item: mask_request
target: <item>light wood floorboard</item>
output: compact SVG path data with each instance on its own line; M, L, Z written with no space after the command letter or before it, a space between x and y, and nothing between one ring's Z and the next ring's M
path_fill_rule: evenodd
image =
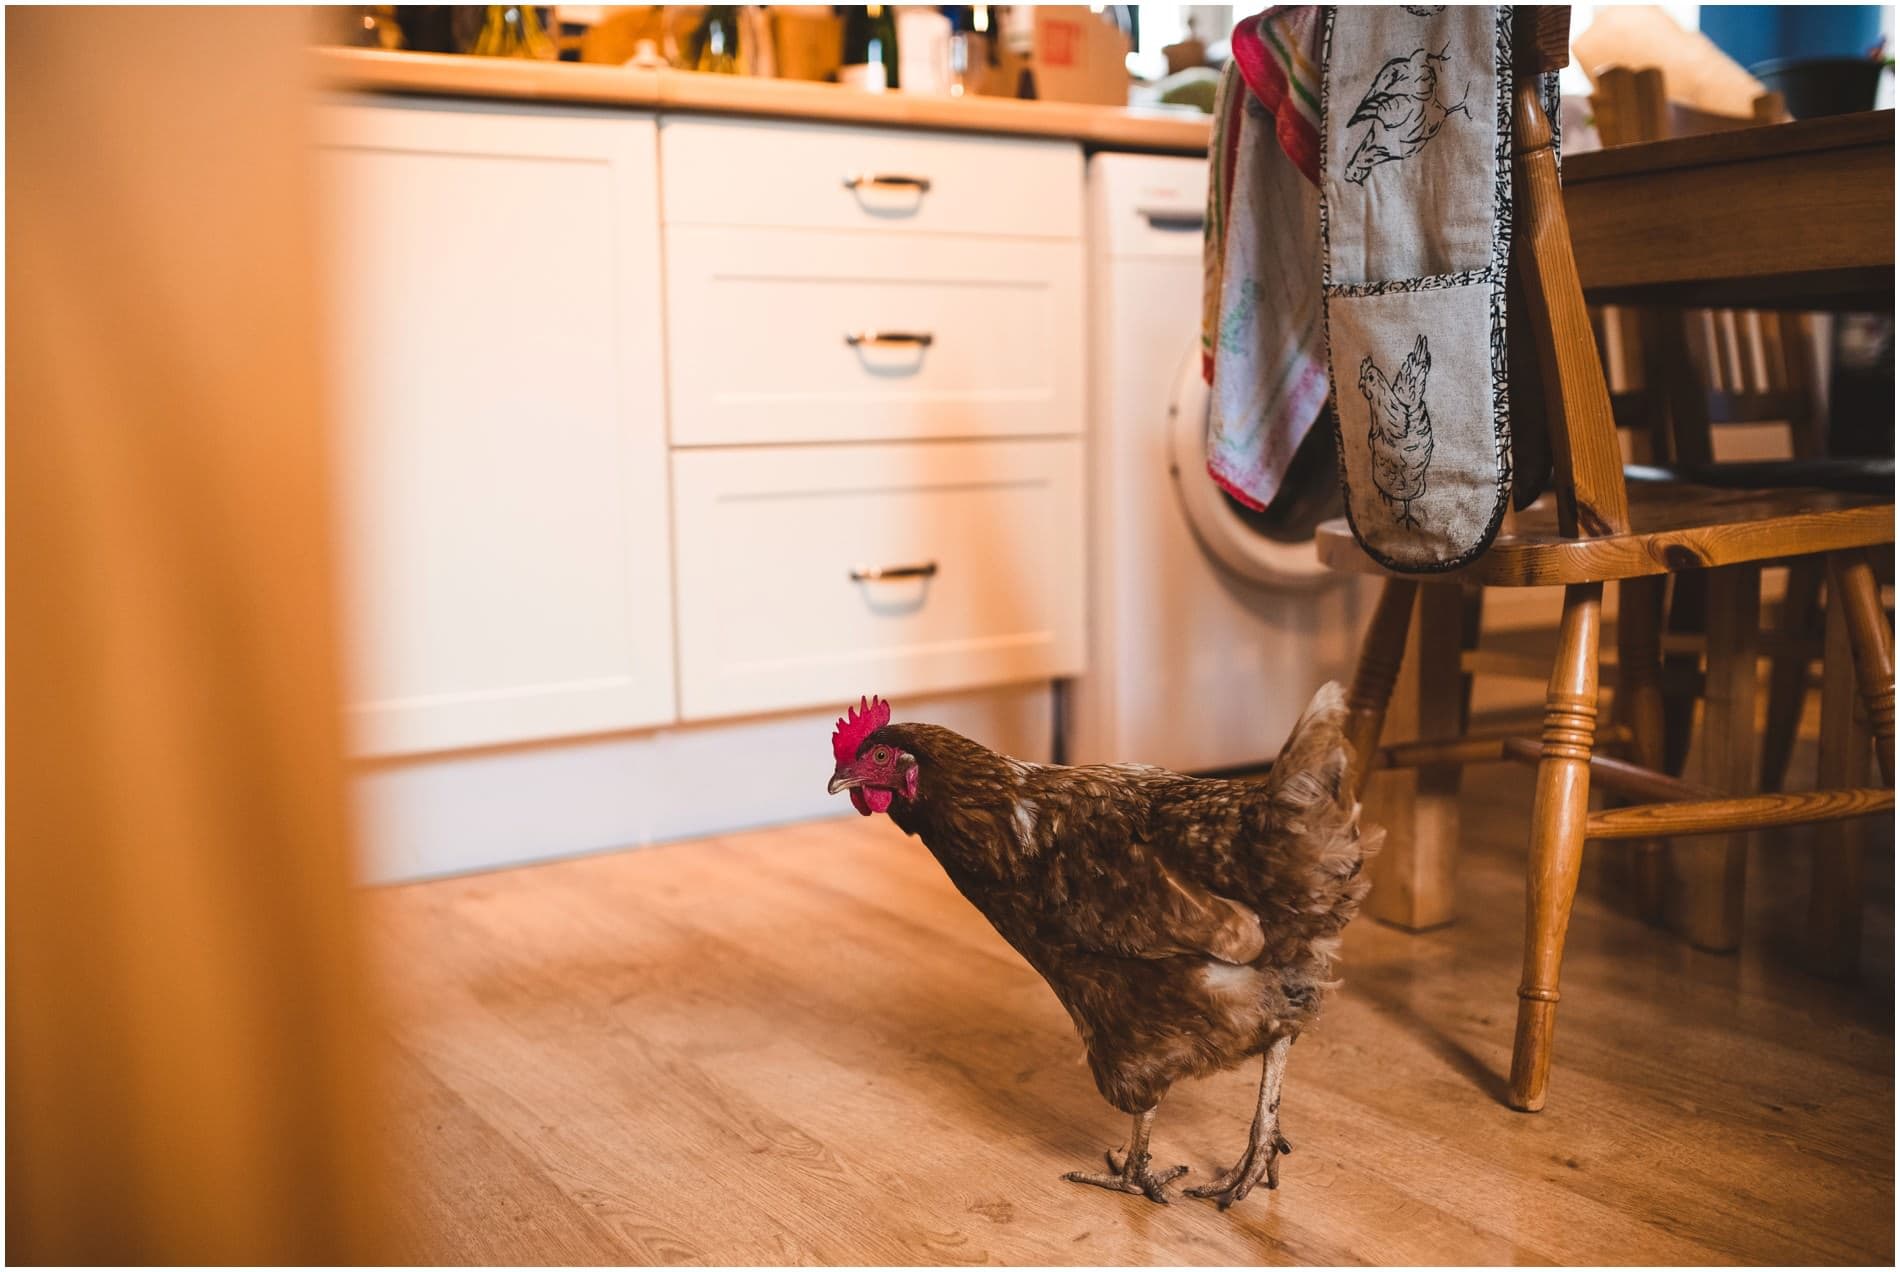
M1068 1018L1042 983L956 894L926 853L883 820L851 818L384 890L371 896L402 1059L395 1112L417 1257L443 1261L707 1263L1891 1263L1894 1255L1892 864L1878 864L1861 982L1842 986L1800 969L1806 866L1803 832L1761 837L1752 854L1747 944L1739 956L1706 955L1618 913L1587 885L1572 924L1549 1110L1525 1116L1503 1106L1522 921L1522 850L1530 784L1521 768L1483 765L1467 774L1457 924L1416 937L1361 919L1346 935L1343 989L1292 1054L1282 1118L1294 1146L1277 1193L1257 1192L1229 1213L1189 1199L1166 1208L1061 1182L1062 1171L1095 1166L1126 1125L1095 1093ZM1176 1089L1157 1118L1156 1154L1205 1178L1228 1165L1244 1143L1256 1074L1249 1069Z

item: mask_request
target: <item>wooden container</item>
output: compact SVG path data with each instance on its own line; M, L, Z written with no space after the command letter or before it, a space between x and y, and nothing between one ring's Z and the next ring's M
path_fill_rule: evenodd
M769 10L777 62L777 75L781 78L824 82L833 78L841 60L844 21L821 6L775 7Z

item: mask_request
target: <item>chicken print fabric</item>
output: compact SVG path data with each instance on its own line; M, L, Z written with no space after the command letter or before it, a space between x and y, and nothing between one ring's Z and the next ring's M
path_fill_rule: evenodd
M1365 124L1365 129L1345 168L1346 181L1363 184L1377 164L1411 158L1433 139L1453 114L1469 115L1469 102L1464 98L1449 106L1443 98L1439 70L1448 60L1448 53L1431 54L1422 46L1408 55L1388 59L1347 123L1349 127Z
M1369 354L1362 360L1359 385L1368 402L1371 418L1368 441L1373 483L1389 508L1398 507L1400 526L1415 528L1419 525L1410 508L1413 501L1423 497L1433 445L1431 421L1424 395L1431 364L1427 338L1421 334L1395 377L1388 378Z
M1497 531L1511 488L1504 301L1509 258L1511 10L1507 7L1370 6L1328 8L1324 29L1320 161L1322 284L1330 377L1339 428L1340 475L1350 524L1362 545L1382 566L1412 574L1457 568L1485 550Z
M1509 11L1492 8L1278 6L1237 23L1216 109L1204 254L1203 373L1211 386L1206 455L1212 480L1251 508L1303 493L1289 463L1330 398L1342 418L1340 478L1355 533L1390 568L1425 573L1461 564L1488 543L1503 508L1485 482L1502 489L1511 482L1504 313L1510 203L1508 137ZM1429 428L1382 425L1373 417L1423 334L1432 360L1422 391ZM1366 297L1426 290L1422 323L1407 329ZM1548 467L1535 449L1514 493L1520 508L1533 499ZM1554 131L1561 114L1554 73L1541 86ZM1375 482L1375 448L1395 467ZM1361 322L1379 327L1377 342L1354 334ZM1465 405L1485 397L1489 377L1490 411ZM1417 491L1394 501L1389 490Z

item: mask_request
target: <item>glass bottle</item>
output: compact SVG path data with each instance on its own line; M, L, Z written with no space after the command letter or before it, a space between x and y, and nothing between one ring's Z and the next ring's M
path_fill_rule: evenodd
M727 74L739 74L739 6L707 6L702 23L694 38L696 48L690 68L699 71Z
M531 6L509 5L486 6L486 21L470 52L480 56L521 57L555 61L558 56L558 48L544 26L537 10Z
M948 6L945 11L952 19L952 32L950 52L950 96L964 96L982 92L994 62L989 5Z
M838 82L871 91L880 91L898 86L897 38L894 19L888 6L881 5L845 6L842 64L838 72Z

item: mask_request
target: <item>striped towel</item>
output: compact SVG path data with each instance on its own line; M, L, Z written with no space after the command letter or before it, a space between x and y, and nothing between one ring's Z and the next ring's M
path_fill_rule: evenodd
M1231 38L1232 56L1250 90L1275 119L1275 133L1283 150L1309 182L1317 187L1319 180L1320 73L1317 62L1321 31L1321 11L1319 6L1277 6L1256 18L1241 21Z
M1294 455L1326 404L1328 381L1318 246L1319 102L1318 46L1323 27L1318 6L1279 6L1238 23L1232 35L1233 60L1225 70L1217 97L1204 251L1203 376L1211 386L1207 446L1209 474L1227 493L1246 506L1262 510L1278 495Z

